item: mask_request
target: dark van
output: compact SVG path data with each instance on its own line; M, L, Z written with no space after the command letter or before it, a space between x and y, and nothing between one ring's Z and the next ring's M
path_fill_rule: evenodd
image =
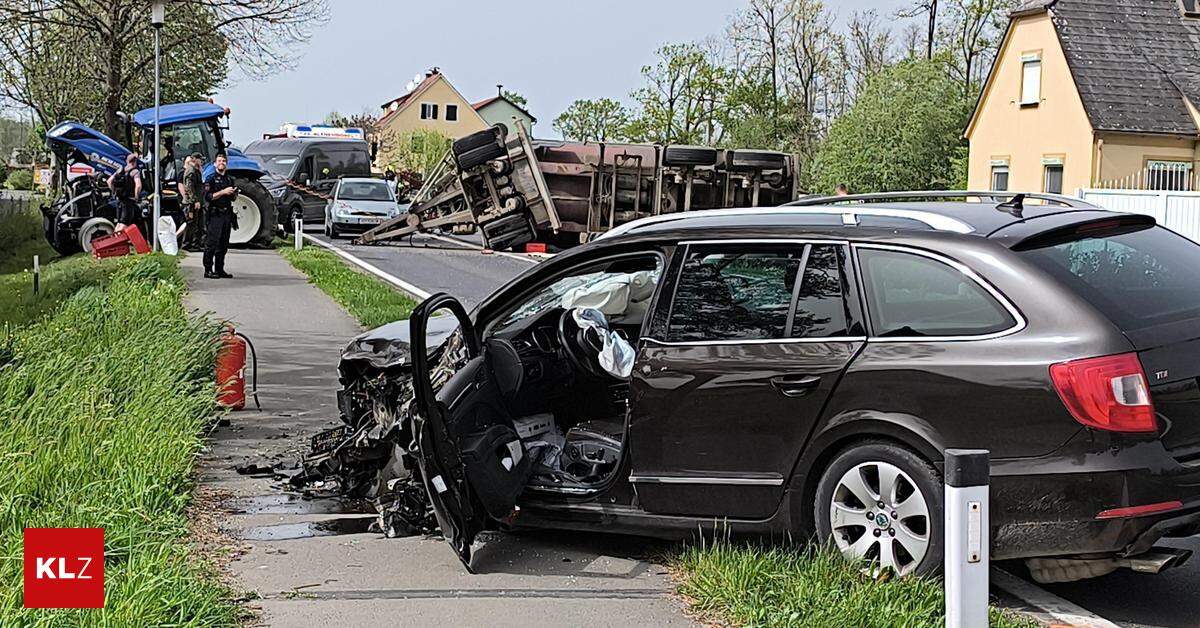
M307 138L285 137L257 140L246 146L245 153L260 160L269 174L261 179L275 200L281 223L301 214L306 222L319 222L323 220L326 200L338 178L344 176L370 176L371 156L367 141L352 139Z

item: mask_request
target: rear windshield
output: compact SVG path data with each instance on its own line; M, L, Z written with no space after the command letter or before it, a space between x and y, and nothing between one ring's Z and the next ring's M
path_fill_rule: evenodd
M1123 233L1091 235L1018 253L1058 279L1097 308L1123 331L1130 331L1200 316L1200 245L1157 225Z

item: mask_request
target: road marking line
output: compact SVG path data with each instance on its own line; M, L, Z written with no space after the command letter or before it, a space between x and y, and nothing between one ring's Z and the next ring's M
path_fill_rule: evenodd
M422 301L429 298L433 294L396 277L330 243L322 241L306 233L302 234L304 239L329 250L366 271L410 294L412 296Z
M1030 605L1039 609L1055 621L1071 626L1087 628L1120 628L1117 624L1101 617L1032 583L1026 581L998 568L993 567L990 572L990 577L993 584Z
M478 250L485 250L484 248L473 243L454 238L431 233L423 233L422 235L435 239L460 245ZM492 254L500 256L512 258L536 265L541 260L530 257L529 254L520 254L493 250Z

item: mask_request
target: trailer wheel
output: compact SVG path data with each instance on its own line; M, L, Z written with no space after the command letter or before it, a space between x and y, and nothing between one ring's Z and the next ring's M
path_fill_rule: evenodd
M711 147L682 145L671 145L664 148L663 163L667 166L711 166L716 164L717 158L717 150Z
M766 170L787 169L787 155L781 152L771 151L739 150L733 150L729 159L729 168L737 170L753 170L757 169Z
M231 234L230 243L234 245L242 245L260 248L270 247L277 231L277 210L272 198L265 188L258 182L238 177L234 179L240 195L233 201L233 211L237 217L238 227Z

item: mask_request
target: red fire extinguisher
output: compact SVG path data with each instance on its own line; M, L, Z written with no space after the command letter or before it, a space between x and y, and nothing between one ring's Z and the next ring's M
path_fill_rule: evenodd
M248 337L236 331L230 326L226 326L216 358L217 401L220 406L236 410L244 409L246 401L246 382L245 373L247 353L248 348L253 359L253 372L254 386L252 393L257 407L261 410L257 395L257 357L253 346Z

